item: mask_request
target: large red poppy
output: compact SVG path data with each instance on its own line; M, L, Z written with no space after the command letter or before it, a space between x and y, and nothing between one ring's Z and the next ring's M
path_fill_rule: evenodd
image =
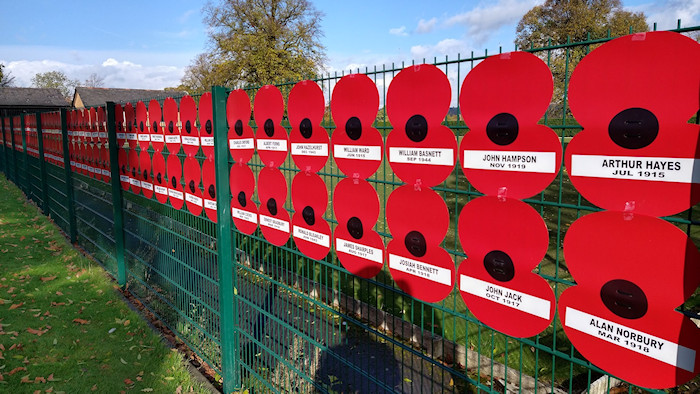
M259 215L259 223L262 232L267 241L276 246L281 246L285 244L289 238L291 229L289 213L284 207L287 197L287 185L285 177L279 169L270 167L265 167L260 172L258 176L258 195L260 200Z
M179 115L177 102L172 98L166 98L163 107L163 115L165 126L164 132L165 138L165 143L169 153L172 154L176 154L180 151L181 143L181 132L179 122Z
M235 163L230 170L230 189L232 197L231 202L231 212L234 224L237 230L241 232L249 235L254 233L258 226L258 208L252 200L252 197L255 190L255 178L251 169L242 163ZM289 232L287 229L287 238Z
M292 180L292 203L295 211L292 220L292 235L297 247L304 255L317 260L323 259L330 252L331 236L330 227L324 217L328 202L328 189L320 176L314 173L300 172Z
M252 158L255 148L255 143L253 131L250 125L251 111L250 100L245 90L238 89L231 92L227 99L226 111L229 128L228 137L229 149L234 162L246 164Z
M200 132L196 125L197 113L197 106L194 100L191 96L187 95L181 98L180 105L181 137L182 147L185 153L188 157L193 157L199 151L200 143Z
M213 159L214 157L213 111L212 102L212 96L210 92L205 92L199 99L199 106L200 140L203 152L206 157Z
M267 85L259 89L255 96L254 103L254 117L258 128L255 136L257 149L259 157L265 166L274 167L278 167L282 165L287 156L288 148L288 137L286 131L281 125L282 117L284 113L284 101L281 93L277 87L272 85Z
M317 172L323 168L328 159L329 153L329 139L327 130L321 127L325 108L325 102L322 90L316 82L306 80L298 82L290 91L288 103L288 115L291 126L289 138L292 158L298 168L306 172Z
M207 158L202 164L202 176L204 207L205 212L208 218L215 223L217 222L217 214L216 183L215 164L214 160Z
M148 105L148 118L151 144L156 152L162 152L165 143L163 126L161 126L162 114L161 107L157 100L151 100Z
M164 157L160 152L155 152L152 158L152 166L153 172L152 174L154 187L154 191L157 201L164 205L167 202L168 198L168 179L166 173L166 163Z
M202 212L204 202L202 192L200 188L201 174L201 168L197 159L193 157L187 157L184 161L184 178L185 182L184 186L186 206L187 206L189 212L198 217Z
M149 199L153 197L154 191L152 175L152 170L151 157L147 151L144 150L139 153L139 162L140 170L138 178L139 178L142 192L145 197Z
M167 159L168 193L170 203L173 208L180 210L184 205L184 192L182 184L182 174L183 172L181 160L176 154L170 154Z

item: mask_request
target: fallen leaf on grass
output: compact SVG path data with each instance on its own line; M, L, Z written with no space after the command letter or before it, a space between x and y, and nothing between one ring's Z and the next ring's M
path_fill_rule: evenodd
M46 277L42 277L39 279L43 282L46 282L51 281L57 278L57 276L53 275L55 276Z
M25 303L21 302L17 304L12 304L9 308L9 310L13 310L18 308L22 306Z
M43 377L37 376L36 378L35 376L34 383L46 383L46 379Z
M126 378L125 380L124 378L124 383L127 385L132 385L134 382L128 378Z
M58 381L58 380L54 378L54 374L53 373L48 376L47 381L53 382L54 381Z
M56 291L55 295L56 294L57 296L61 296L64 294L60 291Z
M90 321L82 319L76 318L77 319L73 319L73 322L83 325L91 323L90 322Z
M122 358L120 358L120 362L123 364L127 365L129 363L127 362Z
M29 379L29 375L28 375L21 377L21 383L31 383L33 382Z
M26 367L16 367L7 374L10 376L11 376L16 373L21 371L25 371L27 370Z
M44 334L49 330L48 328L44 330L38 330L30 328L27 328L27 332L31 333L29 334L34 334L38 336L40 336Z
M153 390L153 388L145 388L140 391L144 392L152 392Z
M91 391L96 391L98 388L96 384L92 386Z

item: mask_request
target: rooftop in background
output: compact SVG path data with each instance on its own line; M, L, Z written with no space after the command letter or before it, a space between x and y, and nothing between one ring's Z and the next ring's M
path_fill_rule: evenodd
M72 103L72 107L81 108L99 106L103 105L109 101L117 103L131 102L139 100L148 100L156 98L160 98L177 94L176 92L161 90L127 89L107 88L76 87Z
M43 88L29 88L8 87L4 88L0 88L0 115L5 116L28 112L32 112L54 110L61 108L69 107L70 105L62 95L59 89Z

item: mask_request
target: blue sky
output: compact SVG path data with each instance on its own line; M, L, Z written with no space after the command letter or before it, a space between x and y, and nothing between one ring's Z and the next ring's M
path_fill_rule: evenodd
M196 55L207 49L207 29L202 19L202 11L205 1L182 0L120 1L56 1L21 0L4 2L0 16L0 62L5 64L15 78L16 86L30 86L34 73L55 70L63 71L72 79L83 80L93 73L103 76L107 87L159 89L178 85L185 68ZM525 12L544 0L511 0L369 1L311 0L315 7L323 13L322 27L328 60L324 72L332 72L415 60L454 57L458 54L482 53L485 48L494 53L502 45L504 50L512 50L516 24ZM682 18L684 26L700 25L700 0L622 0L626 9L645 12L650 23L657 22L659 30L675 27L677 18Z

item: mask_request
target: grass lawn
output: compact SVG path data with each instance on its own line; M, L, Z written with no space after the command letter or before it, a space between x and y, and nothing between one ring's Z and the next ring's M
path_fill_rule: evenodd
M206 387L192 378L185 366L182 355L168 348L159 335L153 332L142 318L125 304L115 289L116 285L100 266L85 257L73 248L55 226L34 206L27 203L23 194L0 174L0 313L0 392L61 393L96 392L103 393L134 392L182 393L193 392L208 392Z

